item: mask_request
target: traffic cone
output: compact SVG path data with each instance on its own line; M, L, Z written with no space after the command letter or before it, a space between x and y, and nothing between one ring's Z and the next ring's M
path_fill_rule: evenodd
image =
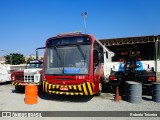
M119 91L118 84L116 87L116 91L114 101L120 101L122 99L120 95L119 97Z

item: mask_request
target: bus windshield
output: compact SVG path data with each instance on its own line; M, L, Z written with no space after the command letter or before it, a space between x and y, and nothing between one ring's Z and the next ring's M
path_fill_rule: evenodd
M48 47L47 50L46 55L47 55L46 59L45 74L56 74L60 75L69 74L88 74L89 70L89 61L91 45L80 44L76 44L74 45L68 45L58 46Z

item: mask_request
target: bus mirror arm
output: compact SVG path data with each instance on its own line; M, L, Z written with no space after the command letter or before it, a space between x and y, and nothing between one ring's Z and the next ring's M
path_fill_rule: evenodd
M47 47L39 47L41 48L36 48L36 60L38 60L38 50L41 49L45 49Z

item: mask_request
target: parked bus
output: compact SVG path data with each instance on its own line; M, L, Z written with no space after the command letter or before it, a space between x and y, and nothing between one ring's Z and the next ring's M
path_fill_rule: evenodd
M45 49L44 59L43 70L43 91L47 93L54 94L75 95L93 95L95 94L100 95L103 86L105 82L107 82L108 78L106 78L106 74L105 69L107 62L111 62L111 59L113 55L113 53L103 46L101 42L91 35L78 33L70 33L66 34L60 34L54 37L47 39Z

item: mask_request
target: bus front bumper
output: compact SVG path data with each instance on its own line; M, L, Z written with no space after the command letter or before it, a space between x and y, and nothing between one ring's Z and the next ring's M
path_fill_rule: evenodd
M73 85L67 85L53 84L46 82L48 81L43 81L43 91L50 94L54 94L65 95L91 95L95 94L93 92L94 84L90 82L86 82L81 84Z

